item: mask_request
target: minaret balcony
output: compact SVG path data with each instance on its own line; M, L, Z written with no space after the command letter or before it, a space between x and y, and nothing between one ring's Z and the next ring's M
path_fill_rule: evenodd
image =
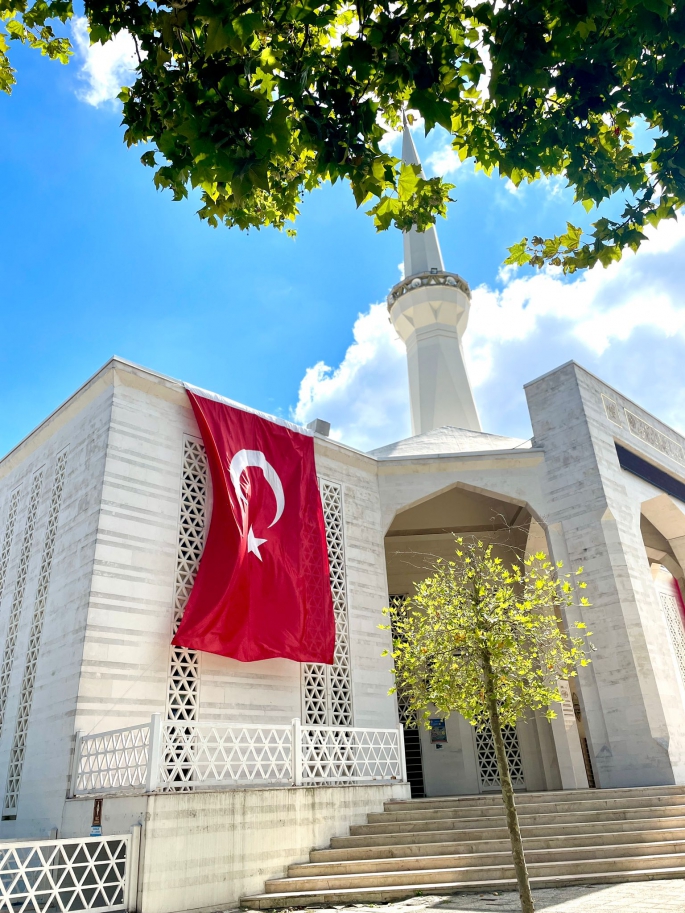
M460 289L470 300L471 292L468 283L458 274L445 271L431 270L412 275L402 280L393 287L387 297L388 310L391 311L394 305L403 295L423 287L438 286L445 286Z

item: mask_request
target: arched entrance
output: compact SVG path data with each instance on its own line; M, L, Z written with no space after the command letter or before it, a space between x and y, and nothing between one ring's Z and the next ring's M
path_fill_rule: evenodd
M416 584L429 575L437 558L454 558L456 536L476 536L484 541L493 543L496 554L509 563L522 562L528 552L547 549L545 534L526 505L486 492L456 484L428 498L398 511L386 533L385 550L389 592L392 600L397 601L413 595ZM436 712L429 731L408 716L400 693L398 700L401 721L405 726L405 741L408 773L414 795L432 796L482 793L500 789L491 734L477 731L457 713L444 719ZM552 728L543 715L532 713L506 734L509 761L515 786L519 790L546 790L562 788ZM569 693L569 709L573 712Z
M685 588L685 575L683 568L685 557L685 514L668 495L662 494L641 504L640 527L668 638L674 671L681 697L685 704L685 605L683 599Z

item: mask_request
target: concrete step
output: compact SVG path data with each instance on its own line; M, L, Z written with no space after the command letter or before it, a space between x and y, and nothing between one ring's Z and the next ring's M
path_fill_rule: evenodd
M499 826L475 827L464 829L455 827L443 830L434 829L423 831L417 829L413 831L387 834L356 835L332 838L330 844L335 849L401 845L420 843L453 842L508 838L508 831L504 823ZM615 832L623 832L664 829L685 829L685 816L641 819L635 818L611 822L609 828L604 820L599 821L565 824L553 823L548 820L535 826L523 824L522 832L523 838L545 838L550 836L602 834L608 830Z
M267 880L265 887L265 893L338 891L353 888L381 888L412 885L415 890L425 890L423 886L443 884L513 879L515 875L511 857L508 862L503 861L496 865L482 866L460 866L449 868L410 870L401 869L314 877L296 877ZM685 852L679 853L662 853L644 856L636 859L629 857L614 857L602 859L586 858L575 860L560 860L552 862L528 862L528 868L530 877L546 877L584 876L609 870L615 872L627 872L637 868L643 871L666 868L682 868L685 872Z
M520 826L533 826L551 823L562 825L640 819L676 817L683 817L685 809L682 805L666 805L649 808L621 809L602 809L591 811L559 812L553 811L548 813L538 812L529 815L526 809L519 809ZM500 827L506 822L505 813L501 812L485 816L477 815L470 817L426 819L414 821L385 821L379 823L351 826L350 836L369 836L382 834L421 833L438 830Z
M242 906L253 909L268 909L301 908L316 905L333 905L387 903L409 898L417 894L417 889L410 885L393 885L380 888L354 888L334 891L326 890L294 892L290 891L259 894L242 898ZM539 876L531 878L531 884L534 889L549 888L587 884L604 884L685 877L685 869L680 867L648 868L617 872L608 867L603 871L585 875ZM440 895L467 892L487 892L515 890L517 886L514 878L464 882L455 881L450 883L423 884L420 889L421 894L436 894Z
M610 810L649 809L668 807L679 807L685 814L685 795L660 795L607 798L595 790L595 797L587 797L573 801L568 800L553 802L533 802L521 803L517 797L517 806L521 815L546 814L569 814L575 812L602 812ZM445 806L428 809L421 808L417 810L411 808L396 810L392 808L380 813L369 813L368 824L396 823L406 823L425 820L456 820L478 817L495 817L504 815L504 807L502 801L478 806L471 805L459 806Z
M351 847L336 849L315 849L310 852L310 862L317 863L345 861L390 859L395 858L448 855L462 853L510 852L510 843L508 835L501 839L491 839L460 841L449 841L441 843L405 843L387 846ZM662 829L605 833L603 829L598 837L608 845L614 845L676 841L685 841L685 827L678 829ZM537 837L524 837L524 847L526 851L572 847L589 847L597 845L598 834L594 832L589 834Z
M263 893L242 899L244 906L257 909L397 901L418 894L449 894L458 892L510 890L516 887L508 832L500 795L387 802L385 812L370 815L367 824L351 827L349 836L332 838L329 848L310 851L310 861L289 866L288 877L269 880ZM657 787L640 789L586 790L540 794L516 794L529 874L534 887L605 883L664 878L685 878L685 787Z
M614 799L656 796L685 796L685 786L657 786L653 787L631 787L607 789L584 789L538 792L524 792L515 794L517 805L542 803L571 802L582 801L586 798L594 799L600 796L605 799ZM415 810L450 807L461 807L493 805L502 805L500 792L484 795L452 796L417 799L389 800L383 805L387 811Z
M481 850L474 852L465 847L458 853L427 856L414 856L321 862L292 864L288 869L288 878L314 878L324 876L422 870L426 869L475 868L479 869L501 865L510 865L512 861L511 848L505 848L496 851L491 848L486 851ZM685 855L685 840L636 843L608 844L601 846L560 847L539 849L525 848L527 864L555 862L571 862L583 860L638 858L642 856Z

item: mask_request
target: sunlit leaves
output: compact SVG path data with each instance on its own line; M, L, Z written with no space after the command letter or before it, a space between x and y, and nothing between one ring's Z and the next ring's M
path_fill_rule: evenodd
M31 4L26 0L0 0L0 91L10 94L16 81L15 72L9 61L9 41L19 41L39 50L44 55L66 64L71 54L71 48L68 39L54 35L51 19L65 23L73 14L72 3L67 0L54 0L50 2L38 0Z
M475 725L487 723L489 712L486 699L485 670L492 670L501 725L513 725L531 710L542 710L549 718L555 715L554 704L561 701L557 681L575 676L577 665L587 665L588 632L585 623L579 623L573 636L563 633L560 616L561 609L574 604L578 575L565 575L543 552L509 565L493 553L492 545L457 539L455 560L437 560L430 575L416 586L416 594L405 603L386 610L394 638L393 654L397 687L412 710L425 720L434 712L458 712Z
M182 200L193 187L202 191L200 215L212 224L285 227L296 219L304 194L328 181L348 180L358 206L366 206L378 229L426 227L446 211L450 187L437 177L427 182L407 172L381 145L407 106L419 113L428 132L438 124L450 132L456 154L490 175L497 172L517 184L563 174L579 203L592 212L614 198L624 200L622 213L612 219L600 211L586 232L573 223L550 238L531 236L511 245L508 263L558 266L567 271L612 262L643 244L646 228L675 217L685 201L685 4L661 0L507 0L497 3L468 0L377 0L351 3L346 0L114 0L86 0L92 41L106 41L124 28L134 36L140 56L136 83L123 95L126 142L149 144L162 155L154 163L156 184ZM68 19L72 6L63 0L0 0L0 88L9 91L14 77L6 55L10 39L25 41L51 56L65 61L69 43L52 33L50 21ZM649 149L634 142L637 127L651 138Z

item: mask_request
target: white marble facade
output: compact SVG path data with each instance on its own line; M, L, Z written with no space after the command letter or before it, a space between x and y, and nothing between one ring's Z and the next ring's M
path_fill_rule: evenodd
M534 717L519 726L518 737L525 789L576 788L587 784L581 741L583 737L597 787L685 783L685 635L679 649L658 585L666 571L682 579L685 556L685 502L619 465L616 443L685 485L685 439L572 362L526 386L534 438L529 442L444 427L367 455L318 435L315 441L318 475L342 492L345 582L349 636L349 721L361 727L396 726L397 708L388 660L380 657L389 635L378 628L389 593L407 593L421 573L414 556L448 551L454 530L482 530L494 508L505 526L523 522L522 543L540 541L571 568L584 565L591 608L582 611L598 651L573 687L579 727L571 709L552 726ZM170 639L179 592L179 533L183 494L184 452L200 438L181 384L115 358L0 462L0 784L3 788L2 836L42 836L63 825L74 732L103 731L147 721L153 712L167 713L170 699ZM246 664L210 655L197 656L193 712L199 720L282 723L307 713L303 668L285 659ZM447 723L448 741L439 753L422 732L424 782L429 795L476 792L482 789L473 729L454 716Z
M201 440L182 385L115 359L0 463L0 549L9 556L0 603L0 645L6 643L11 613L17 614L15 591L34 475L44 472L23 599L0 740L0 776L5 786L15 733L56 456L67 449L67 469L38 662L16 816L5 815L0 827L3 836L44 834L61 825L74 732L98 732L147 722L153 712L167 713L170 689L170 645L176 592L184 444ZM349 632L349 713L355 726L393 727L397 718L389 661L381 657L389 636L378 628L387 599L378 491L373 459L325 439L316 439L316 458L319 477L342 489L344 526L345 586ZM247 664L204 653L198 659L196 719L280 724L303 716L303 671L300 665L283 659ZM8 517L14 502L16 519ZM11 665L6 655L2 671Z

